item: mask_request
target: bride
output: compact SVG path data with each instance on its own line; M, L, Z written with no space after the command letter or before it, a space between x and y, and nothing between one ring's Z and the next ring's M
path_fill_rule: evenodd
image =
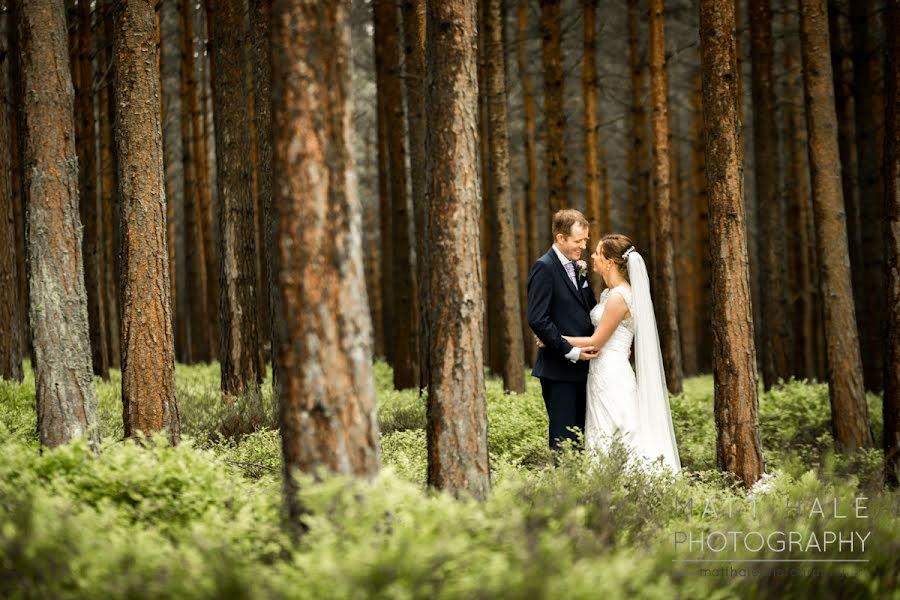
M673 429L660 347L646 267L643 259L626 235L609 233L602 238L591 257L593 270L601 275L607 286L590 315L596 329L591 337L562 336L574 346L599 348L601 354L589 364L585 432L585 443L588 449L595 452L601 451L616 436L639 455L654 462L660 462L676 473L680 472L681 466ZM635 374L628 359L633 340L635 345Z

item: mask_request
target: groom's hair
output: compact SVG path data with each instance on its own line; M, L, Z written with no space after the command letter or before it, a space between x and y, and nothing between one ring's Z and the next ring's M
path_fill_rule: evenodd
M552 229L554 237L558 234L562 234L567 237L571 234L572 228L576 223L586 228L589 227L589 223L585 216L580 211L573 209L563 209L556 212L553 216L552 225Z

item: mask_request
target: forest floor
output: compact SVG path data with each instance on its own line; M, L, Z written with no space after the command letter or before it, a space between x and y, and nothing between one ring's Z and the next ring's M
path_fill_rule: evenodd
M525 395L504 395L499 379L488 379L489 448L491 453L492 493L486 502L458 499L426 489L425 407L417 393L392 391L390 367L375 365L384 472L372 483L323 474L320 482L305 477L300 484L307 533L294 542L283 527L280 441L269 379L259 399L226 406L219 401L217 365L177 366L176 383L184 442L173 448L160 437L145 445L123 440L119 373L97 384L103 444L98 455L81 441L41 454L37 440L33 373L22 384L0 383L0 598L501 598L738 597L900 598L900 492L881 490L881 452L877 449L848 456L833 454L827 385L793 381L760 395L760 432L768 476L750 495L717 470L712 377L686 379L684 393L670 400L684 473L677 478L633 466L620 450L598 460L576 451L566 451L555 462L546 447L546 417L538 381L529 377ZM882 432L881 398L869 395L869 410L878 448Z

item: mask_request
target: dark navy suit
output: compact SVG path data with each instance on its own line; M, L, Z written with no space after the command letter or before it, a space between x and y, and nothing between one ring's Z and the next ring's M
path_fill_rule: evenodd
M590 336L595 331L590 319L590 311L596 303L590 284L583 286L588 279L576 276L578 283L577 288L571 281L553 247L533 264L528 276L528 319L530 327L546 346L539 349L532 375L541 379L543 397L550 421L549 432L550 447L556 449L561 439L574 439L575 435L568 428L577 427L583 430L585 418L586 384L589 361L570 362L565 356L574 347L560 336Z

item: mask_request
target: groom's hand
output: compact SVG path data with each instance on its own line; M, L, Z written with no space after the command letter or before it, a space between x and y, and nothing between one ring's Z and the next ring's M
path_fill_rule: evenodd
M595 358L599 355L599 350L595 350L593 347L585 347L582 348L579 356L579 360L591 360Z

